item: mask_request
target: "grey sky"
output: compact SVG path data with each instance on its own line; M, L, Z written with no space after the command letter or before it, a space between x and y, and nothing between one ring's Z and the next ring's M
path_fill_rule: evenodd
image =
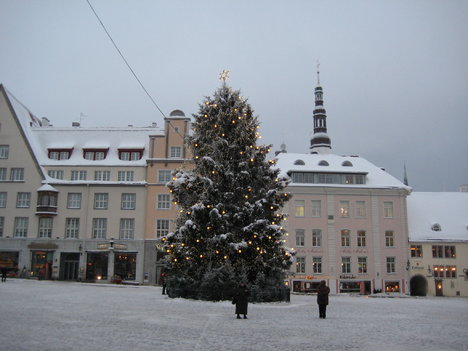
M417 191L457 191L459 185L468 183L468 1L326 1L306 0L278 1L242 0L156 1L90 0L117 44L161 109L167 114L178 107L188 115L197 112L199 103L220 85L218 75L224 68L231 71L230 85L248 98L261 123L262 143L272 144L275 151L284 141L289 152L308 152L314 102L313 90L316 84L316 61L320 60L321 79L328 118L328 129L335 154L358 154L383 167L399 179L403 179L403 164L406 160L410 185ZM116 52L85 0L23 0L0 0L0 82L39 117L47 116L55 126L69 126L83 114L82 125L101 126L149 125L154 121L162 124L163 117L152 104Z

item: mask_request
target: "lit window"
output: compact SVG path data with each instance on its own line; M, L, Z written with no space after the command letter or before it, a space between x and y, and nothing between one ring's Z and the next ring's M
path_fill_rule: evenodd
M305 201L303 200L296 200L295 203L295 216L298 217L304 217L305 215Z
M422 245L411 245L410 250L411 253L411 257L423 257Z
M304 257L297 257L296 260L296 273L305 273L306 258Z
M343 217L349 217L349 201L340 201L340 208L339 206L340 216Z

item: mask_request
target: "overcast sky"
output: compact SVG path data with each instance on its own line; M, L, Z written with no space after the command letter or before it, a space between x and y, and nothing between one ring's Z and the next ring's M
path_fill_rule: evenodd
M468 183L468 0L416 1L235 0L159 1L90 0L118 46L149 92L166 115L175 109L181 109L188 115L198 112L198 104L220 86L219 73L228 68L231 73L229 84L248 98L261 123L262 143L273 144L273 151L285 142L288 152L308 153L316 82L316 64L319 59L329 134L335 154L359 154L402 180L404 162L407 167L409 183L417 191L457 191L459 185ZM55 126L68 126L81 119L82 126L148 126L154 121L162 125L163 117L148 98L115 49L85 0L0 0L0 82L36 115L48 117Z

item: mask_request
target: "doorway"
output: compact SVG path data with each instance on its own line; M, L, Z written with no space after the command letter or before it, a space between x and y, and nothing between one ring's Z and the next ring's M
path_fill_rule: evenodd
M79 280L79 267L80 253L61 253L60 271L59 276L59 280Z
M421 275L416 275L410 279L410 295L413 296L426 296L427 294L428 283L425 277Z
M442 280L435 280L435 284L436 296L443 296L443 285Z

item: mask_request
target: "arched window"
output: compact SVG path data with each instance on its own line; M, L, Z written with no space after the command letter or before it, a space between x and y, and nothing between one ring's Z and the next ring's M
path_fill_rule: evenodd
M347 160L343 162L342 165L343 166L347 167L351 167L354 165L349 161Z
M294 164L295 165L305 165L305 162L302 160L299 159L295 161Z
M329 166L329 163L327 161L323 160L322 160L317 164L320 166Z
M441 227L440 224L436 223L434 223L431 227L432 230L435 231L441 231Z

